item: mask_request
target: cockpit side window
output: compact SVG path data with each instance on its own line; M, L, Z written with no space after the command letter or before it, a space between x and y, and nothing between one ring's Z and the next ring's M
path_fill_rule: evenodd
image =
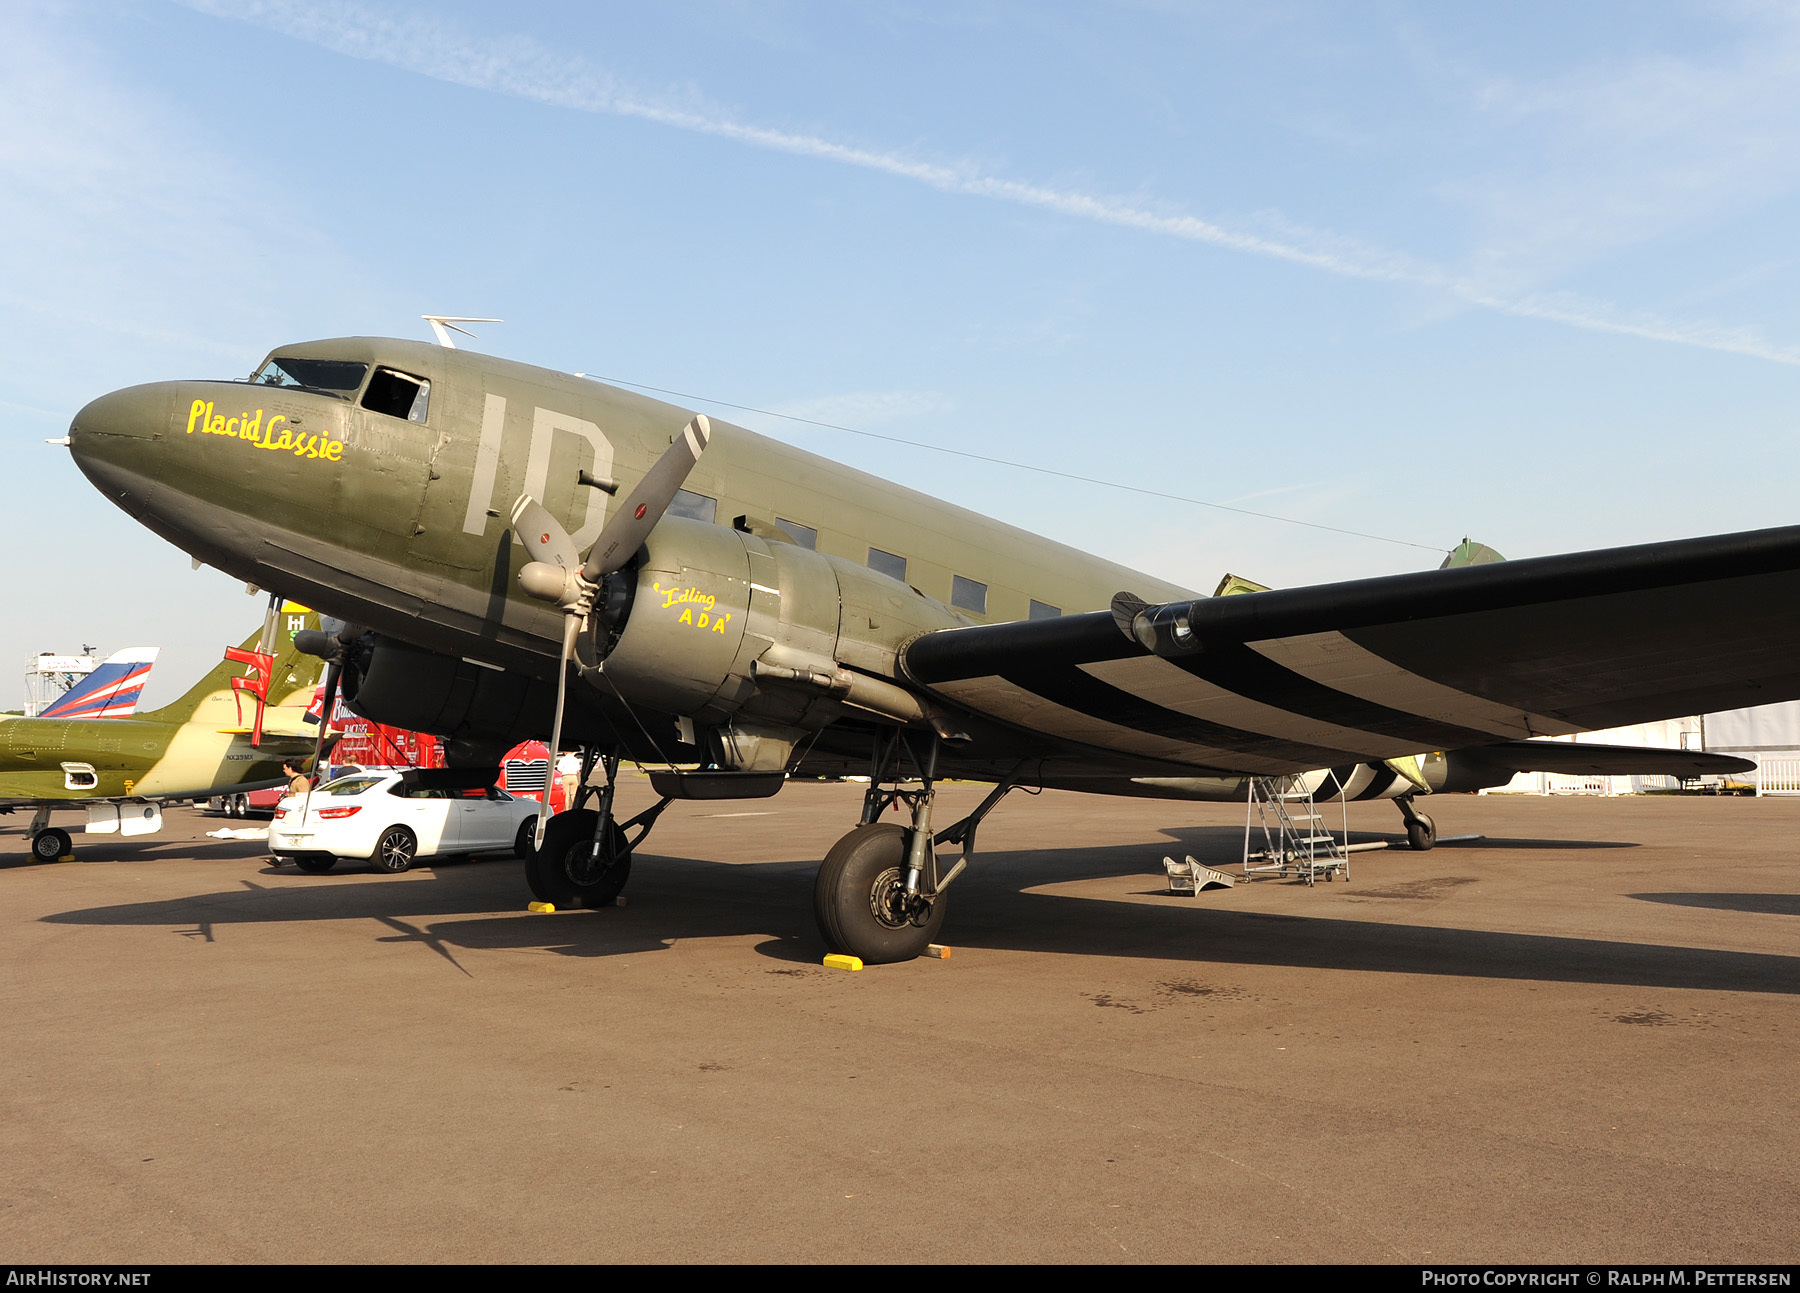
M349 398L359 388L368 369L368 364L352 361L279 356L268 361L251 379L254 384L298 388L337 395L341 398Z
M426 421L430 394L430 381L383 367L377 367L362 398L362 406L373 411L421 424Z

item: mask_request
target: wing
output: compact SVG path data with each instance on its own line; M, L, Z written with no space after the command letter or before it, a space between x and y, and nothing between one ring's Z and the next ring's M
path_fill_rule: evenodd
M1481 747L1800 698L1800 526L1151 606L1122 594L1109 612L933 632L912 642L902 656L910 679L966 709L1064 742L1203 769L1270 775L1432 751Z

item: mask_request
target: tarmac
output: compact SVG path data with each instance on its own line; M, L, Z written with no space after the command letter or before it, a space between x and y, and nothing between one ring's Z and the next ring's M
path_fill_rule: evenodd
M18 816L0 834L0 1254L6 1263L363 1262L1009 1262L1788 1263L1800 1256L1795 1000L1800 993L1800 799L1449 797L1429 803L1442 834L1481 833L1480 841L1354 855L1349 883L1262 880L1191 897L1166 893L1165 853L1236 869L1243 807L1015 794L981 828L977 859L949 893L948 957L849 972L824 968L810 903L816 861L856 818L860 786L811 783L766 801L673 805L639 853L623 908L534 915L517 861L442 859L392 878L347 863L322 877L266 867L261 844L205 835L247 824L176 810L162 835L133 840L75 835L76 862L31 863ZM1399 814L1383 803L1352 806L1354 830L1396 832ZM939 821L976 802L982 787L946 787ZM622 792L628 812L651 798L634 777Z

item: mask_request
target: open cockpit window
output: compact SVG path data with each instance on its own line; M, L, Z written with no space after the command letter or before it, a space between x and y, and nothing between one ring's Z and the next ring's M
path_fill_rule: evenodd
M297 388L333 394L343 398L350 398L360 386L368 368L368 364L352 361L291 357L277 357L268 361L251 379L254 384Z
M383 367L377 367L362 398L362 406L376 412L422 424L426 421L430 391L430 381Z

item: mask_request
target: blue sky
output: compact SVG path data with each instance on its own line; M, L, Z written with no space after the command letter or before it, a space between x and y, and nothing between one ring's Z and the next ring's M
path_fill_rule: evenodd
M164 645L149 702L166 699L257 620L257 604L106 505L45 439L93 395L141 380L244 373L278 342L339 334L425 335L423 312L497 315L475 346L546 367L600 374L1403 541L1370 541L739 414L744 424L1202 590L1227 570L1289 585L1429 566L1467 532L1517 557L1794 522L1800 362L1800 7L1756 3L1507 6L1121 3L512 5L387 3L21 3L0 10L0 465L11 482L9 595L0 606L0 670L42 649Z

